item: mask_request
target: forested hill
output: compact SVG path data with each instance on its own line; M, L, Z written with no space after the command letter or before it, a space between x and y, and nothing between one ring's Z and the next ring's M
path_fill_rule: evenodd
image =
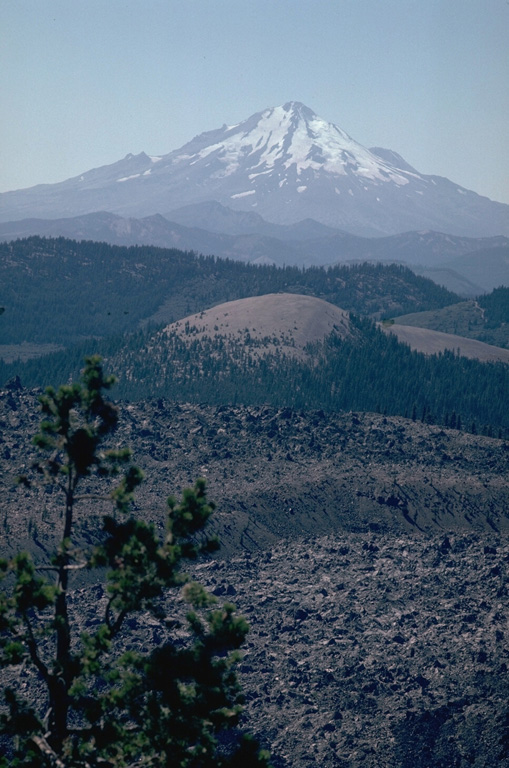
M421 327L471 338L500 347L509 348L509 287L500 286L488 294L481 296L476 300L469 300L454 304L451 306L429 311L412 314L396 318L396 322L400 324Z
M63 238L49 239L32 237L0 245L0 305L6 309L2 317L2 344L57 343L66 346L88 338L103 338L136 330L144 325L168 323L223 302L246 297L280 292L309 294L322 298L346 310L376 318L439 308L459 301L459 297L427 279L417 276L405 267L367 264L303 270L297 267L256 266L177 250L143 246L123 247L88 241L77 242Z
M349 333L343 338L335 332L323 342L308 346L305 360L284 353L285 341L274 338L260 339L249 333L236 340L226 335L202 336L191 326L183 337L180 329L163 332L144 332L95 342L91 351L90 343L22 364L0 364L0 386L19 377L24 386L45 387L57 379L65 381L78 377L85 355L93 351L103 355L108 369L118 376L117 397L134 401L165 397L174 402L203 403L220 406L269 404L276 407L305 410L316 409L328 412L353 411L372 411L509 439L509 415L506 405L506 394L509 389L509 366L502 363L484 363L458 356L451 352L427 356L399 343L394 335L387 335L369 319L350 316Z

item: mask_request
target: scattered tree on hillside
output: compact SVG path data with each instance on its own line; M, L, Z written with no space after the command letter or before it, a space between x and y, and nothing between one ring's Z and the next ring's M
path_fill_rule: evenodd
M181 564L214 544L209 540L195 544L214 508L207 500L204 480L184 492L182 500L168 499L167 528L162 538L151 525L129 515L130 502L142 478L127 449L107 449L105 443L117 426L117 408L103 396L115 379L104 376L99 357L88 358L80 382L48 390L40 399L43 418L34 441L42 456L33 467L41 482L63 495L63 524L59 544L49 564L37 565L25 552L0 563L0 574L4 583L0 595L0 661L10 685L3 685L6 705L0 715L0 732L4 754L0 766L28 766L32 768L123 768L147 766L186 768L269 766L267 754L259 751L254 741L235 732L241 710L241 694L234 670L238 649L247 634L247 625L230 604L215 606L215 599L182 573ZM103 542L87 553L76 546L77 514L84 502L97 496L96 482L109 484L108 478L117 478L108 492L115 512L105 518ZM70 590L74 576L85 570L95 569L95 581L107 570L102 600L94 609L93 628L78 635L79 621ZM140 615L157 628L157 640L140 649L129 638L129 629ZM169 588L178 589L188 607L187 617L179 623L177 615L168 616L163 605ZM17 685L20 670L30 667L33 673L27 691ZM236 736L221 741L222 731ZM21 478L21 482L30 487L30 478Z

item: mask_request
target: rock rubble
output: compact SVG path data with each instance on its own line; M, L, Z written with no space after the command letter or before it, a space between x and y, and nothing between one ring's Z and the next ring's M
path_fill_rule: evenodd
M222 601L233 602L252 626L239 670L246 697L245 726L272 750L275 768L488 768L509 766L509 633L508 446L501 441L374 414L301 413L287 409L195 406L154 400L140 404L122 404L116 443L130 445L147 478L137 498L137 513L162 526L166 497L202 476L208 477L210 497L217 502L216 526L224 545L218 557L196 564L191 573ZM14 475L28 471L34 453L29 441L39 425L35 394L15 385L0 393L1 526L3 554L27 546L39 560L47 559L60 518L59 498L43 488L34 493L13 488ZM101 587L80 582L73 597L74 614L90 628L101 600ZM125 642L137 646L162 642L160 630L143 617L126 627ZM100 537L102 507L79 509L81 541L86 545ZM183 611L181 604L168 598L168 613ZM28 687L31 679L23 674L19 684Z
M509 529L509 445L503 441L379 414L306 412L264 407L216 407L171 403L162 399L121 405L120 425L113 442L131 446L135 462L143 469L147 477L137 496L136 512L162 526L165 514L165 499L202 476L208 479L209 494L218 506L214 521L226 554L273 545L283 537L325 534L334 530L426 533L470 530L503 532ZM34 454L30 441L40 422L35 394L16 387L0 393L0 486L3 500L0 521L6 550L28 547L40 555L49 548L60 514L57 495L41 490L38 497L14 487L14 476L28 471ZM85 542L99 535L104 508L96 504L80 513Z
M493 535L464 534L423 536L338 533L312 540L282 541L268 551L198 566L199 577L220 600L232 600L250 622L251 630L241 668L248 723L262 741L272 746L276 768L345 767L435 768L449 766L486 768L509 765L509 623L508 583L509 543Z

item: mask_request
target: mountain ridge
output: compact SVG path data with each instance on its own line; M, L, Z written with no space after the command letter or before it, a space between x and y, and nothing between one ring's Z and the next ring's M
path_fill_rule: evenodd
M458 297L400 266L353 265L303 271L298 267L257 266L179 250L142 246L125 247L94 242L35 237L0 244L0 306L5 307L2 323L4 343L75 343L81 339L102 337L136 330L148 324L166 324L224 301L278 291L314 294L348 310L377 317L435 308L453 303Z
M92 240L121 246L146 245L192 251L256 264L295 265L302 267L330 265L340 263L366 261L404 263L416 272L432 277L436 282L464 296L475 296L509 282L509 239L502 236L486 238L467 238L428 230L409 232L376 238L364 238L323 225L311 218L289 225L272 224L253 212L235 211L216 202L207 201L200 204L182 207L164 216L157 214L140 219L122 217L105 211L58 219L32 219L0 223L0 242L29 237L35 235L49 237L61 236L79 240ZM483 270L482 262L491 264L490 270Z

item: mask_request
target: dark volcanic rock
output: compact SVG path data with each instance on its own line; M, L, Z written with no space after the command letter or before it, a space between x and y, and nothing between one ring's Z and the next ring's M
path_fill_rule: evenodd
M235 605L250 620L251 630L241 668L250 725L262 740L272 745L276 766L339 766L377 768L382 765L394 768L509 765L508 593L509 542L486 534L455 534L450 536L450 549L444 554L442 536L335 533L321 538L281 542L265 553L245 554L226 562L199 565L195 574L212 589L218 584L236 584ZM496 550L496 554L485 553L487 538Z
M245 726L272 750L275 768L476 768L509 767L509 613L507 572L509 568L507 446L501 441L373 414L311 414L268 408L215 408L174 404L161 400L123 406L116 444L129 444L148 477L137 498L137 513L162 526L166 497L204 475L209 481L210 495L218 504L216 525L225 544L219 557L197 564L191 573L222 601L231 600L252 625L239 671L246 696ZM15 387L0 396L1 516L2 550L10 552L23 546L45 560L60 519L57 495L41 489L36 496L11 485L15 474L29 470L32 449L28 443L39 422L34 394ZM80 582L73 596L72 608L82 627L92 627L104 596L99 586ZM146 647L164 641L163 632L145 616L126 626L125 643ZM86 544L100 536L102 508L79 508L82 541ZM168 597L168 614L182 614L182 602ZM24 670L17 681L27 691L32 682Z
M225 560L209 560L195 565L189 572L222 601L234 599L237 610L247 618L251 626L238 672L246 698L243 726L273 751L274 768L390 768L509 767L509 622L508 582L509 542L491 533L450 534L450 548L444 553L443 535L344 533L282 541L267 550L245 552ZM149 616L142 616L127 622L121 641L124 648L147 650L167 640L166 631ZM70 606L80 629L92 628L107 597L99 586L76 589ZM185 608L178 595L167 598L167 615L183 620ZM17 680L25 692L35 684L26 670Z
M271 545L283 537L324 534L335 530L417 532L476 530L507 531L509 522L507 498L509 451L503 441L427 425L397 417L388 418L375 414L303 412L265 407L215 407L175 404L162 399L121 405L120 425L114 443L133 447L134 460L144 469L147 478L137 497L137 512L163 524L166 498L203 476L208 479L210 496L219 506L214 520L226 554ZM42 552L50 541L59 512L57 495L40 490L38 504L30 493L14 488L13 477L28 470L31 459L30 439L36 431L39 419L35 395L22 389L9 389L0 394L0 446L2 501L0 520L6 548L17 549L21 544ZM87 536L93 538L100 529L103 509L95 504L93 510L82 509L82 524Z

